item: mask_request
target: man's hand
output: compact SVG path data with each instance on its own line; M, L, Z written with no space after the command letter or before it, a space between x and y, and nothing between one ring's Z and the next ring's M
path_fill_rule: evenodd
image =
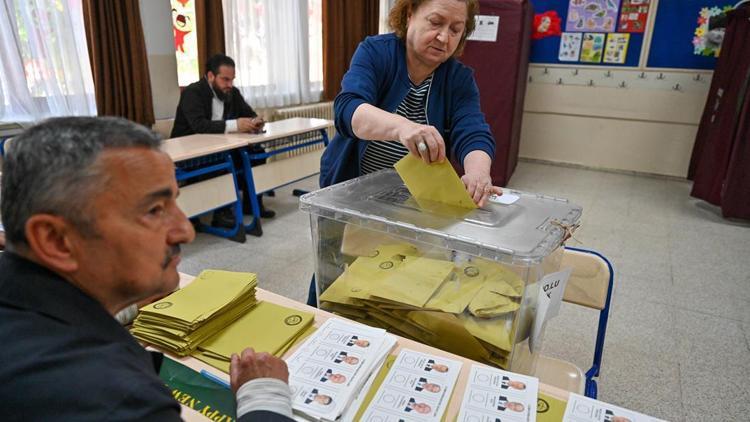
M288 384L288 369L285 361L269 354L264 352L256 354L252 348L247 348L241 352L241 357L233 353L230 364L230 378L232 391L236 394L237 390L244 384L249 381L260 378L276 378Z
M263 119L259 117L253 118L237 118L237 128L239 132L252 133L260 133L265 123Z
M5 236L4 232L0 231L0 250L3 250L5 247Z

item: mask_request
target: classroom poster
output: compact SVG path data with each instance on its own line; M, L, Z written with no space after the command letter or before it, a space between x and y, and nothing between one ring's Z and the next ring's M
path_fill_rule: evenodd
M650 4L650 0L623 0L620 17L618 30L619 32L640 33L645 32Z
M580 59L581 62L590 63L599 63L602 61L605 39L605 34L601 33L584 33L583 38Z
M583 33L562 33L558 58L558 60L566 62L575 62L579 60Z
M709 23L711 18L719 16L733 7L729 5L722 8L715 6L710 8L704 7L699 11L699 15L697 19L697 24L692 41L694 48L694 54L697 55L711 57L718 57L720 53L721 45L719 40L723 38L723 32L721 37L711 36L709 29Z
M629 42L630 34L626 33L609 33L607 39L603 62L611 64L624 64L626 59L627 50Z
M566 26L566 32L585 32L589 31L612 32L616 29L617 18L619 10L620 0L570 0L567 17Z

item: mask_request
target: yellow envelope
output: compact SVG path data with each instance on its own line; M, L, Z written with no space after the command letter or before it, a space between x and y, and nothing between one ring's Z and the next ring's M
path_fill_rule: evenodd
M411 194L422 208L429 208L429 202L435 202L469 210L478 208L468 193L449 161L438 163L427 164L411 154L407 154L393 166L396 170Z
M477 318L471 315L465 314L458 315L465 328L474 336L498 348L509 352L511 351L510 330L511 320L502 317L489 319Z
M234 353L238 353L248 347L252 347L258 352L265 352L276 354L312 323L314 316L313 314L285 307L268 302L260 302L257 306L220 332L202 343L198 346L200 350L205 351L228 358Z
M475 296L484 283L485 276L474 270L473 263L469 263L455 268L450 277L442 284L438 290L425 305L426 309L435 309L450 313L459 314L464 311Z
M417 307L423 307L451 272L453 268L452 262L419 257L406 256L400 266L386 276L377 288L370 293L374 296Z

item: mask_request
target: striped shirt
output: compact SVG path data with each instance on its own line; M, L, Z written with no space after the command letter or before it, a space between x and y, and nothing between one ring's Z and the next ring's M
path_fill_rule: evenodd
M392 168L395 163L408 154L408 149L401 142L394 140L389 141L369 141L366 148L360 164L362 175L370 173L386 168ZM399 105L395 113L408 119L413 122L421 124L427 124L426 108L426 104L432 78L432 74L418 85L412 83L408 93Z

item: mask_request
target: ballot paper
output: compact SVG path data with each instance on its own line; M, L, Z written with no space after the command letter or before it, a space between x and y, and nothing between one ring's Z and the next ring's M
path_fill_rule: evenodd
M344 412L372 373L378 368L396 343L396 338L383 330L335 318L331 318L318 328L317 332L308 338L287 361L289 372L289 384L292 391L292 403L295 411L317 419L334 421Z
M462 362L454 360L422 353L407 349L402 349L363 415L361 420L369 422L382 421L433 421L440 420L445 412L462 366Z
M458 176L449 161L428 164L411 154L407 154L393 166L396 170L411 194L422 208L432 208L431 203L437 203L470 210L478 207L468 193L463 183Z
M593 399L573 393L570 393L562 422L664 422L663 420L652 417Z
M538 379L493 368L476 365L472 365L457 422L471 422L475 421L488 422L493 422L498 420L510 422L536 422L537 407Z

